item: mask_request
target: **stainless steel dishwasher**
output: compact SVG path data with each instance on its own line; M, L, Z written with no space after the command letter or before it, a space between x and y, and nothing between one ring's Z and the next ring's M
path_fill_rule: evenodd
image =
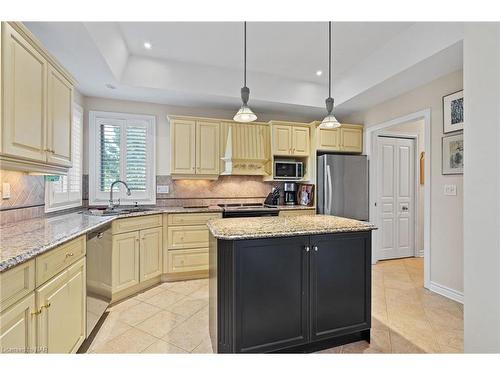
M106 310L111 300L111 287L112 265L111 261L112 243L111 226L108 225L95 230L87 234L86 264L86 282L87 324L87 338L89 337L98 322Z

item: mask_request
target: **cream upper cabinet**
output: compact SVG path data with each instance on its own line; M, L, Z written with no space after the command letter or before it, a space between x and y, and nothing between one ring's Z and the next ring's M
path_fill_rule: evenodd
M330 151L350 153L361 153L363 150L363 126L361 125L342 124L339 128L331 129L325 129L317 128L317 150L326 151Z
M361 153L363 149L363 132L362 127L345 125L340 128L341 140L341 150L345 152Z
M196 122L187 120L172 120L170 124L171 128L171 174L196 174Z
M327 151L340 151L340 131L337 127L336 129L318 129L317 144L317 149Z
M39 351L51 353L75 353L85 338L86 320L86 304L85 259L82 259L35 291L36 298L37 332L37 347Z
M113 283L112 291L115 293L133 286L139 284L139 258L140 240L139 231L114 235L113 234L112 246L113 250L112 257L112 285Z
M33 353L35 348L35 317L33 313L35 310L35 297L33 292L26 297L0 314L0 353Z
M292 155L297 156L308 156L310 148L309 145L310 134L310 130L308 127L304 127L294 126L292 129Z
M140 281L145 281L155 277L161 275L162 271L162 227L154 228L139 231L140 239Z
M3 168L30 172L53 173L58 174L66 172L71 165L71 132L73 89L73 80L23 25L19 23L2 22L2 30L1 57L2 111L0 153Z
M73 90L71 83L66 80L57 70L49 66L48 71L48 95L47 99L48 103L47 126L47 161L52 164L56 164L68 167L72 166L71 153L71 133Z
M23 158L46 162L45 144L47 83L47 61L35 48L7 23L2 23L3 103L2 153Z
M220 162L219 153L219 122L198 121L196 124L196 173L206 175L218 175Z
M301 126L278 124L272 124L273 142L273 155L280 156L309 156L310 146L310 129L306 126Z
M292 127L285 125L273 125L273 154L276 155L283 155L281 156L287 155L287 156L292 154Z
M185 177L196 178L197 176L210 178L219 176L220 158L220 149L219 142L220 122L197 119L188 119L172 117L170 121L171 131L171 173L174 178Z

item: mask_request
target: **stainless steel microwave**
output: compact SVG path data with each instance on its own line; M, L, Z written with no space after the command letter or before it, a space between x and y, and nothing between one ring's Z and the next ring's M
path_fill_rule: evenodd
M274 178L279 179L298 180L304 178L304 168L302 162L291 161L275 160L274 163Z

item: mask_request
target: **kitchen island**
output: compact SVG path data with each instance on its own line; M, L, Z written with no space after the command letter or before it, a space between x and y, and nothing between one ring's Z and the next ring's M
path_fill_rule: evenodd
M210 335L214 352L223 353L310 352L359 340L370 340L371 314L371 230L375 229L372 224L339 217L317 215L313 216L218 219L208 221L210 233L209 256L210 298L209 315Z

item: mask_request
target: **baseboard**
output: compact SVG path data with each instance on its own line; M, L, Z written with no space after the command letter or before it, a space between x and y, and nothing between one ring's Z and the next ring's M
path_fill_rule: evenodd
M430 290L445 297L453 300L462 304L464 303L464 298L463 293L439 284L435 282L431 281L430 284Z

